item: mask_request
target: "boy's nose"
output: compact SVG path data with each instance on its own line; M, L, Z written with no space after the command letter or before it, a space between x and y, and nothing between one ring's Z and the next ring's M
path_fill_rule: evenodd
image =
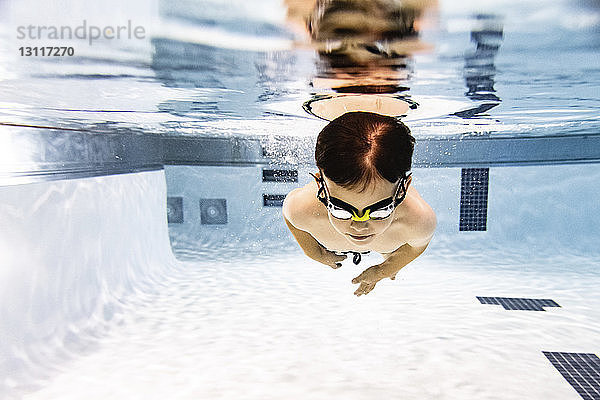
M363 221L359 221L351 220L350 226L358 233L369 230L369 220Z

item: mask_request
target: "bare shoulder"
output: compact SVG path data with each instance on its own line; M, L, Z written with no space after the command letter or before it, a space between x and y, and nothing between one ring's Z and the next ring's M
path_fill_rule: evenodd
M285 218L293 225L298 228L309 232L316 221L320 216L319 204L316 199L316 185L313 183L309 183L303 187L297 188L288 193L284 199L282 212Z
M407 200L407 209L405 215L405 223L408 228L410 238L407 242L413 246L424 246L430 241L435 231L437 224L436 214L430 205L423 199L415 188L411 186Z

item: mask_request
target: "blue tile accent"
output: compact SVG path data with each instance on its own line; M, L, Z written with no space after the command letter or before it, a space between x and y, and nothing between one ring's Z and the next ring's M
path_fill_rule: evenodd
M460 210L459 231L483 231L487 230L487 212L488 196L489 168L466 168L461 170L461 187Z
M282 207L284 199L285 199L286 195L270 194L263 194L263 206L268 207Z
M550 299L538 299L518 298L496 297L483 297L477 296L477 298L481 304L491 304L502 305L505 310L519 310L542 311L546 311L541 307L562 307L554 301Z
M271 169L263 169L262 173L263 177L262 178L263 182L298 182L298 170L285 170L281 169L277 170Z
M584 400L600 400L600 359L597 355L589 353L546 352L542 352L552 364L578 393Z
M227 224L228 221L227 216L227 210L226 199L200 199L200 208L201 224L211 225L220 224Z
M167 213L168 223L184 223L183 204L183 197L167 197Z

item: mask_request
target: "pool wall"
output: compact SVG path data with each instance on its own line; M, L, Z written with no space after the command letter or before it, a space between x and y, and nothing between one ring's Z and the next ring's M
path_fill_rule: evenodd
M0 187L0 344L0 395L14 389L21 382L31 382L52 373L59 361L92 349L95 341L109 330L111 325L117 324L129 296L137 292L149 293L165 284L165 274L177 266L169 242L165 210L166 188L164 170L155 171Z
M487 202L487 226L485 231L459 231L461 199L461 168L413 168L414 185L424 199L433 207L438 219L437 231L426 254L465 258L465 263L474 260L506 260L511 263L525 261L532 257L598 257L600 252L596 245L597 231L600 221L600 208L597 199L600 194L600 169L597 164L490 167ZM280 207L264 206L263 195L284 195L294 188L305 185L311 178L308 173L313 169L287 167L292 171L297 171L298 182L262 182L263 167L165 166L169 196L182 198L182 222L169 224L172 243L178 253L193 255L196 251L208 256L218 247L232 252L259 250L276 252L280 249L299 249L282 221ZM201 200L208 199L223 199L226 204L226 223L212 225L201 223Z

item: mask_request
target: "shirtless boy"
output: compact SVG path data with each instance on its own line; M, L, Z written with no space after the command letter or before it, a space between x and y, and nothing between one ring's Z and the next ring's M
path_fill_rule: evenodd
M354 294L358 296L369 293L381 279L387 278L394 279L398 271L425 251L433 235L436 225L436 217L434 211L421 197L412 184L411 167L414 139L405 125L395 118L368 112L349 112L333 120L319 133L315 151L316 165L319 171L312 176L316 179L303 187L295 189L286 196L283 206L283 214L287 225L300 246L308 257L337 269L350 252L356 265L360 262L360 254L371 251L381 253L386 261L368 268L352 280L352 284L360 284Z

